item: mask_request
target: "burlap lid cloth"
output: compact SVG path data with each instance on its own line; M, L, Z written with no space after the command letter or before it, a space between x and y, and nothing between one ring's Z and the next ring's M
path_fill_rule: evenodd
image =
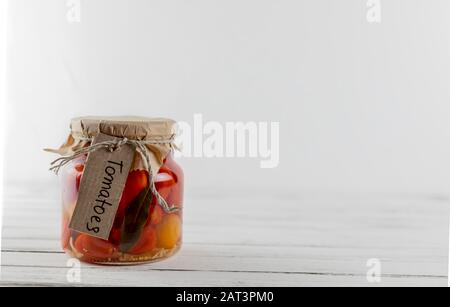
M56 153L63 156L53 161L50 169L57 173L64 166L79 156L87 154L100 148L106 148L113 150L125 144L133 144L136 148L136 153L132 169L143 169L148 170L149 174L150 188L160 204L166 212L172 212L178 210L176 206L169 207L165 201L159 194L156 189L154 182L154 176L158 171L167 155L175 148L174 141L176 134L176 122L170 119L160 118L134 117L79 117L71 120L70 133L64 144L58 149L46 149L46 151ZM106 134L118 138L114 141L103 142L94 145L90 145L92 141L99 133Z

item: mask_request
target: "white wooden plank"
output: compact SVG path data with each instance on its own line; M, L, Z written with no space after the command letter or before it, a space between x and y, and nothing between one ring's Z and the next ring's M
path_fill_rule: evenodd
M351 194L334 197L330 194L296 193L283 191L252 193L237 192L230 195L220 191L200 193L187 196L185 204L184 247L177 256L169 260L149 265L114 268L83 265L83 283L91 285L199 285L249 285L368 285L365 277L366 261L372 257L382 261L383 285L446 285L448 254L448 219L450 208L448 199L433 197L403 197ZM52 285L65 284L66 257L59 249L59 201L54 188L35 188L32 194L21 189L10 190L6 200L3 237L3 284L45 284ZM112 279L105 282L102 278L104 274L112 274Z
M399 277L383 277L381 283L377 284L368 283L365 276L317 274L251 273L246 272L194 271L181 271L159 270L145 271L140 267L132 272L115 267L88 267L81 270L81 281L83 285L90 286L167 286L174 287L191 286L195 287L212 286L224 287L243 286L261 287L268 286L443 286L447 283L445 278ZM2 272L2 278L0 285L70 285L67 281L68 268L24 267L5 267Z
M275 247L212 246L192 245L186 244L176 257L160 262L149 265L150 269L197 270L256 272L346 274L365 275L367 271L366 263L368 258L368 251L359 251L345 249L317 248L285 248L281 250ZM445 277L446 267L446 259L437 257L411 257L408 252L391 253L381 251L369 251L381 256L380 260L382 264L382 273L386 275L411 276L430 276ZM30 266L65 267L68 258L62 253L16 252L3 252L3 266ZM130 270L136 270L132 266Z

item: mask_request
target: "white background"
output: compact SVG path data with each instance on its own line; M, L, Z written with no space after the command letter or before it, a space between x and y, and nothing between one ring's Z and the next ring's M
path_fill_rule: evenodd
M450 2L446 0L382 0L382 24L369 24L366 19L367 6L364 0L335 1L331 0L196 0L190 1L108 0L82 1L82 23L71 24L66 21L66 1L56 0L10 0L8 79L9 95L6 181L11 182L54 182L53 175L46 170L53 156L42 152L43 147L57 147L66 138L70 118L82 115L125 115L165 116L190 122L194 113L202 113L205 120L228 121L279 121L281 130L280 166L273 170L260 169L257 159L181 159L189 188L244 190L260 187L287 190L374 191L392 193L423 193L435 195L448 194L450 185L449 159L450 155L450 94L449 90L450 54Z

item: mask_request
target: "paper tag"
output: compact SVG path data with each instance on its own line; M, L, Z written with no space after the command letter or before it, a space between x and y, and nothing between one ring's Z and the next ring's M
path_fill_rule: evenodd
M108 239L125 185L129 171L133 162L135 151L135 146L127 144L112 152L105 147L89 153L80 185L77 203L69 227L75 231L88 234L92 236L106 240ZM100 134L94 139L93 144L118 139L104 134Z

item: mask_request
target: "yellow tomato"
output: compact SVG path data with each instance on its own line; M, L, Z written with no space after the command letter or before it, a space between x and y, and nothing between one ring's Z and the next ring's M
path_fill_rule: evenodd
M182 226L181 224L181 220L179 216L175 214L172 214L165 216L158 228L158 247L169 249L174 248L178 241L181 235L181 230Z

